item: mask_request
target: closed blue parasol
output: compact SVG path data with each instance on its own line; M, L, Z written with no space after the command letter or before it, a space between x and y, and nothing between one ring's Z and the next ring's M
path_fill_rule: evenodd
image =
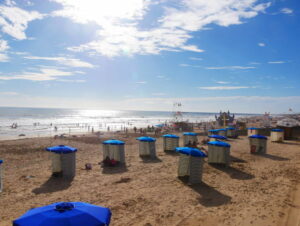
M13 226L83 226L81 225L90 226L104 226L109 225L110 221L111 215L110 209L103 207L81 202L60 202L49 205L32 209L25 213L24 215L13 221Z

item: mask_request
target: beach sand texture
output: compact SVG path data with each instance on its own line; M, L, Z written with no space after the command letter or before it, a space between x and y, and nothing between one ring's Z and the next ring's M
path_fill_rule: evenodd
M248 138L244 137L234 140L230 140L232 161L229 168L208 165L206 160L204 165L203 184L189 186L177 178L178 156L163 153L162 137L156 141L158 161L141 160L138 153L138 142L134 139L140 135L131 134L125 139L122 134L114 137L126 141L126 169L114 168L101 168L98 164L102 159L102 147L101 142L106 138L88 137L64 139L42 138L37 138L0 142L0 157L5 160L4 165L4 190L0 195L0 226L11 225L11 221L25 213L28 209L41 206L60 201L82 201L111 208L112 214L111 226L134 225L148 226L155 225L176 225L195 226L222 225L239 226L298 225L300 213L300 190L299 186L300 178L300 141L287 141L282 144L268 142L268 155L262 156L249 154ZM76 176L73 181L69 182L51 178L49 153L43 150L46 147L61 144L69 145L78 148L77 157ZM84 170L85 163L91 163L93 169L89 171ZM112 138L109 133L106 137Z

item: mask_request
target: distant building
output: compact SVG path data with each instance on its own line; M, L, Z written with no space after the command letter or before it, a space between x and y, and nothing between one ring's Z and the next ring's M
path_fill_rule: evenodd
M215 118L218 126L221 127L227 127L229 125L233 124L235 116L233 113L231 116L229 111L227 112L223 112L221 110L219 116L215 115Z

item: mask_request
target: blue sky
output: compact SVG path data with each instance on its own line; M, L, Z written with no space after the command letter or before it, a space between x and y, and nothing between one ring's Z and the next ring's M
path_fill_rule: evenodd
M228 109L235 112L261 113L267 111L274 113L285 113L291 107L295 113L300 111L299 71L300 35L299 17L300 3L294 0L268 0L264 1L248 0L123 0L42 0L0 0L0 106L35 107L50 107L149 110L172 110L173 102L182 102L184 111L214 112Z

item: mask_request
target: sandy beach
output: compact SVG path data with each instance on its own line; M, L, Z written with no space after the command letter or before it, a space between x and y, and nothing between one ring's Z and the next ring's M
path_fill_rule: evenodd
M249 154L248 138L244 136L230 140L232 161L230 167L226 168L204 164L203 184L189 186L177 178L178 156L164 153L162 147L162 138L158 138L156 143L158 160L154 161L141 159L138 154L138 143L135 139L139 134L119 135L106 133L99 138L94 135L61 139L45 138L34 138L0 142L0 156L4 161L4 189L0 196L1 203L0 208L0 226L11 225L11 221L26 212L28 209L61 201L82 201L111 208L112 214L111 225L117 226L126 225L187 225L191 226L226 225L256 225L260 226L275 225L298 225L299 221L300 179L300 141L287 141L283 143L272 143L268 140L268 154L263 156ZM43 150L46 147L60 144L69 145L78 148L76 165L76 176L73 181L69 182L51 178L49 153ZM117 168L101 168L98 163L102 160L102 141L109 138L116 138L126 141L126 170L121 170ZM84 169L85 163L91 163L93 168L88 171Z

